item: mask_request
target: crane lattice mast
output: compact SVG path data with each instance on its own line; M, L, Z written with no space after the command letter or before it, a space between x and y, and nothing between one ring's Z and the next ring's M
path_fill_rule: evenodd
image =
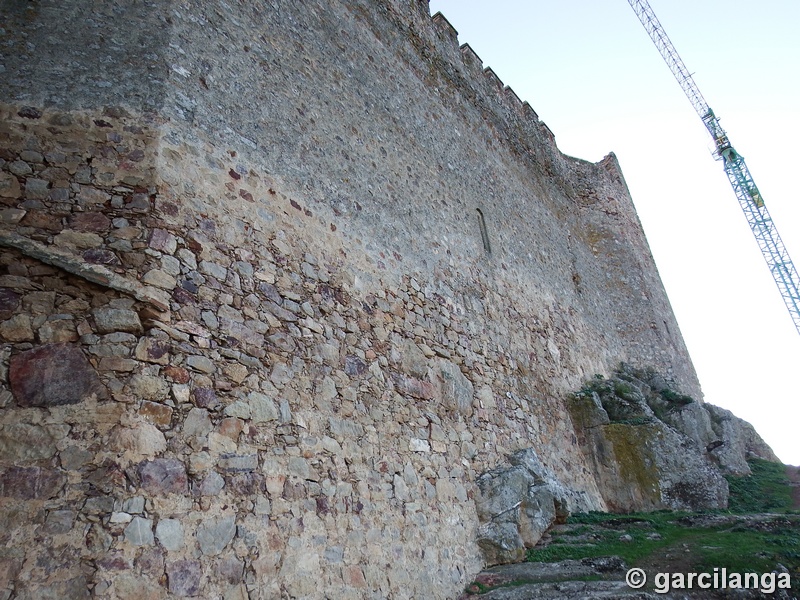
M646 0L628 0L649 35L714 140L716 160L721 160L726 173L757 242L783 298L796 328L800 334L800 278L797 272L742 156L735 150L717 118L705 100L649 4Z

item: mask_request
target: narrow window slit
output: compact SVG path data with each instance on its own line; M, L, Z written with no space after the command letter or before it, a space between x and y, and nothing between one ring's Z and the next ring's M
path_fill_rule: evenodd
M491 247L487 228L483 212L479 207L476 210L478 214L481 236L484 249L487 254L491 254Z

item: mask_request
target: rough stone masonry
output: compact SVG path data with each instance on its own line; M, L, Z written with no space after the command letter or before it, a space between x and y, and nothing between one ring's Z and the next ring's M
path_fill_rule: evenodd
M477 543L476 479L517 451L529 450L583 510L608 508L608 492L576 435L566 398L586 380L625 361L667 374L687 393L700 398L700 388L614 155L594 164L561 155L545 123L489 70L440 15L431 19L425 0L183 0L141 1L0 0L0 567L0 599L159 598L453 598L484 564Z

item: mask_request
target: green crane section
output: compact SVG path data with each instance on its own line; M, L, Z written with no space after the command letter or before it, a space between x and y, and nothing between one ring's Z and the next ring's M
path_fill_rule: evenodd
M628 0L639 19L712 137L715 145L715 158L722 161L724 169L757 242L783 298L798 333L800 333L800 279L789 255L743 158L733 147L718 119L705 100L649 4L646 0Z

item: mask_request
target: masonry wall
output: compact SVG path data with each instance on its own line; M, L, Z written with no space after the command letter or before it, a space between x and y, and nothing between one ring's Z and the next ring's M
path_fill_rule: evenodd
M669 372L686 392L700 396L694 373L614 156L593 164L560 155L549 129L458 40L447 22L418 2L105 2L89 11L81 2L2 2L4 70L0 70L0 244L0 340L3 344L0 451L0 597L452 598L482 565L475 541L474 478L516 449L531 447L575 494L575 510L606 507L577 441L563 398L594 373L609 373L621 360Z

